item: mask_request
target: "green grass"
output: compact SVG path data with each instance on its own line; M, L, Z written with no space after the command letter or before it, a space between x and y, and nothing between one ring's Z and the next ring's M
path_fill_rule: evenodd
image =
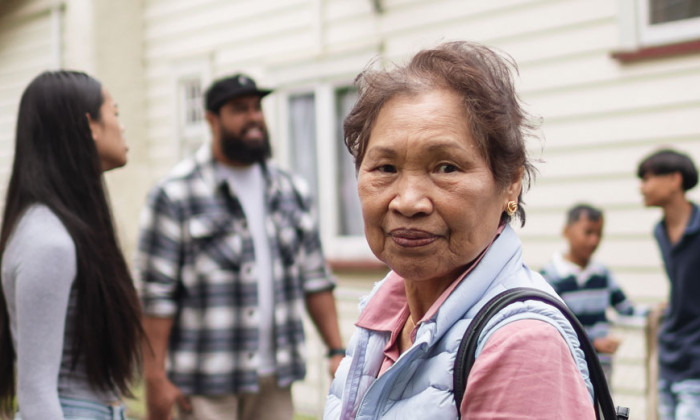
M293 420L316 420L318 419L314 416L307 415L301 414L295 414Z

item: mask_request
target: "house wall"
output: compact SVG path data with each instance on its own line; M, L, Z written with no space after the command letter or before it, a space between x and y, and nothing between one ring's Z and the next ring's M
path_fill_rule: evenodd
M136 243L138 213L148 188L194 146L209 137L205 126L183 129L179 120L178 80L195 74L205 86L214 78L242 70L260 82L277 90L263 101L278 163L291 167L287 99L300 91L316 94L320 220L324 243L340 280L338 295L343 335L348 338L357 315L357 301L386 271L373 259L362 237L338 237L333 156L344 147L334 140L338 125L330 119L334 88L348 85L371 59L382 63L403 62L419 49L454 39L476 40L510 54L519 65L518 89L527 109L542 120L541 130L529 148L540 172L526 196L527 224L520 230L526 263L538 270L555 251L565 248L560 236L565 210L577 201L588 201L606 210L606 231L597 258L608 264L631 299L651 305L666 298L668 288L660 257L650 232L661 212L643 207L634 173L638 160L661 145L675 146L700 159L700 54L693 53L624 64L611 55L629 46L630 5L637 0L505 0L497 2L446 0L135 0L112 2L107 0L33 1L0 0L0 192L3 196L10 167L16 108L21 91L38 71L60 65L87 70L102 80L119 102L130 150L130 165L107 175L119 231L130 259ZM617 360L613 386L619 404L632 406L635 419L647 414L644 334L639 326L623 325L616 332L625 338ZM313 328L309 326L309 378L294 388L299 410L319 415L328 384L323 349ZM50 10L59 10L62 17L57 25ZM692 200L700 199L698 190L689 193Z
M55 21L51 13L56 7L55 2L47 1L22 2L10 1L0 2L0 197L3 202L12 166L14 151L16 116L21 94L26 86L36 74L50 67L58 65L60 44L60 37L55 34Z
M147 100L147 149L156 175L164 173L178 157L173 145L173 69L185 62L207 62L210 79L242 69L277 91L264 102L278 161L286 166L292 145L285 142L288 124L285 103L289 95L299 91L315 91L319 107L331 103L323 98L330 87L349 82L376 56L383 62L403 61L419 49L447 40L466 39L479 41L510 54L519 65L518 89L528 110L543 120L539 136L530 143L530 152L540 172L526 196L528 223L520 231L527 263L536 269L545 264L553 252L565 248L560 236L565 210L577 201L588 201L606 210L606 236L596 257L608 264L629 296L639 302L651 305L666 298L667 286L659 254L649 231L661 213L642 207L635 171L638 160L659 146L672 145L700 157L700 91L700 54L690 54L625 65L610 56L623 47L622 22L631 18L620 14L619 3L606 0L515 0L496 2L473 2L442 0L335 0L235 1L209 0L204 2L148 0L144 2L144 52ZM644 338L639 327L627 326L617 332L625 337L613 383L619 401L632 407L636 416L646 413L646 385ZM383 269L337 272L342 280L338 289L344 334L349 335L356 312L356 301L383 273ZM350 248L333 236L331 219L336 211L320 187L319 196L324 240L333 260L343 260L345 251L353 262L372 261L365 244L358 242ZM323 362L310 367L310 379L299 386L310 405L300 400L298 406L317 412L325 390ZM320 156L330 156L341 146L320 140L317 149ZM332 167L319 163L321 182L333 182ZM325 121L319 121L317 134L332 136L333 128ZM319 344L313 341L309 353L320 356Z
M92 2L92 28L94 48L94 74L110 92L118 104L120 121L125 127L124 137L129 148L127 166L108 172L105 176L109 190L117 231L129 262L136 244L138 233L138 218L153 178L147 146L145 84L143 58L143 23L142 19L143 7L141 0L79 0Z
M12 165L16 119L21 94L32 79L44 70L63 68L85 71L100 80L120 105L120 120L127 127L126 136L131 150L128 169L114 171L106 175L112 198L118 231L128 250L132 249L136 239L135 221L138 217L148 183L141 180L151 180L145 153L143 74L141 55L142 35L141 2L137 0L114 2L107 0L35 0L27 1L5 0L0 2L0 199L3 202Z

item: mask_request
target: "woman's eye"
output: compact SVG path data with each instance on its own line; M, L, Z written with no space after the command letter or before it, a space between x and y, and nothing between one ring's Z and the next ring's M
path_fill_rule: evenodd
M457 169L458 168L454 165L445 163L443 164L438 165L438 172L445 173L451 173L456 171Z
M387 164L385 165L381 165L377 167L378 171L385 173L396 173L396 169L393 165L389 165Z

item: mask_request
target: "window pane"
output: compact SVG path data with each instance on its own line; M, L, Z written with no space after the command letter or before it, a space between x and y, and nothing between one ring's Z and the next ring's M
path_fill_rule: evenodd
M343 236L361 236L364 232L360 203L357 192L357 183L354 162L352 157L345 146L343 134L343 121L357 100L357 91L353 88L347 88L336 91L336 120L338 149L337 158L338 200L339 216L339 234Z
M656 24L682 20L696 17L700 17L700 0L649 0L650 16L650 24Z
M184 127L195 126L202 122L203 122L202 96L201 89L201 82L199 78L193 79L185 79L181 80L180 84L182 103L182 112L183 120L181 123Z
M313 94L306 94L289 97L289 119L290 125L289 129L290 135L292 166L296 173L302 176L309 184L311 191L315 198L318 197L318 187L316 157L316 130L315 99Z

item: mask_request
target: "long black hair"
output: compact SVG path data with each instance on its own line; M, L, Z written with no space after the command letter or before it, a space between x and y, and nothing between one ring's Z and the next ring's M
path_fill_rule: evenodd
M119 247L106 194L101 164L88 122L87 113L94 120L101 121L100 109L104 99L101 83L84 73L64 70L41 73L29 84L22 95L17 122L14 163L7 193L0 237L0 253L4 253L9 238L24 212L33 204L44 204L58 216L74 241L77 255L77 275L74 283L77 293L77 313L74 319L75 343L71 357L74 368L81 357L84 361L90 386L100 390L113 389L130 396L129 385L140 363L140 348L143 332L140 322L140 306L127 265ZM7 303L0 292L0 412L10 410L15 393L14 350L10 335Z

